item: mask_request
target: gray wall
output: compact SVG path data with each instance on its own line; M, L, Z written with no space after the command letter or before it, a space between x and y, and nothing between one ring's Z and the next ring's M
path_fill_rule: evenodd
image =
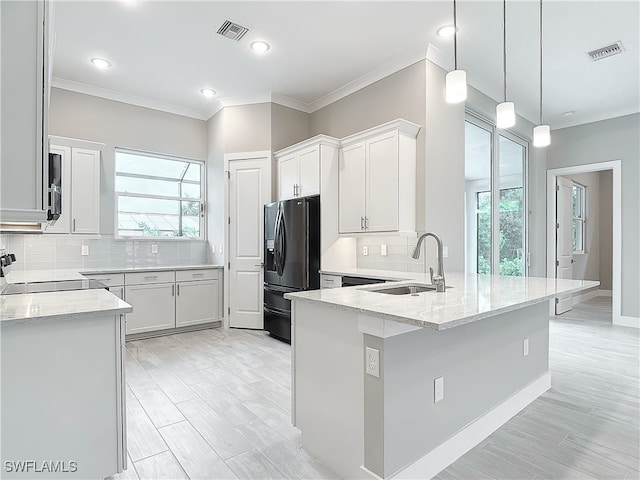
M311 135L324 134L338 138L344 137L398 118L402 118L421 126L417 139L417 166L416 177L417 187L416 224L418 230L424 230L424 186L422 181L425 170L425 67L426 61L421 61L380 80L317 111L313 112L310 116Z
M612 191L612 174L610 170L605 172L592 172L564 177L586 187L586 213L587 217L585 242L586 250L584 254L574 254L573 278L580 280L597 280L601 282L601 289L610 290L612 282Z
M207 121L208 143L207 170L207 234L209 249L209 255L213 263L220 264L224 263L224 204L225 200L224 189L224 154L225 150L224 135L224 121L225 109L221 111Z
M60 89L52 88L49 115L49 134L53 135L105 143L102 159L101 184L101 210L100 229L103 234L114 234L114 190L115 146L139 150L168 154L202 160L207 159L207 129L204 121L92 96Z
M310 118L309 114L287 107L273 103L271 105L271 147L273 152L292 145L307 139L311 137Z
M270 150L271 148L271 103L262 103L246 105L224 107L224 153L235 153Z
M640 143L638 139L640 130L640 113L553 131L551 143L547 152L547 165L549 169L596 163L614 160L621 160L622 168L622 252L622 299L621 312L622 316L640 317L640 285L638 271L640 271L640 250L637 245L640 234L640 190L638 186L640 182Z

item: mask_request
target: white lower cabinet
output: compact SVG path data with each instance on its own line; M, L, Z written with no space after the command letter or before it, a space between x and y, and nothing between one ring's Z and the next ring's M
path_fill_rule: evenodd
M176 297L175 301L176 319L175 327L182 327L212 322L218 319L218 280L204 281L182 282L176 284Z
M133 312L127 315L127 323L126 334L132 334L141 333L172 328L176 327L175 296L175 283L139 285L125 286L125 301L133 306Z
M115 286L113 287L109 287L109 291L114 295L121 299L122 300L124 300L124 287L122 286Z

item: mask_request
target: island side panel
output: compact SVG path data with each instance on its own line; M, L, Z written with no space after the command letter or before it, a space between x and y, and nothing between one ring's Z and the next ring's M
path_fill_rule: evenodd
M42 461L65 462L65 468L70 469L70 460L78 463L76 472L36 473L32 470L19 473L4 472L3 478L102 478L118 472L119 427L118 422L118 394L117 383L120 379L117 369L120 346L117 326L121 320L119 314L102 317L60 319L5 325L0 330L1 355L2 421L2 463L5 468L6 462L35 461L38 468L43 469Z
M359 468L363 463L363 375L364 365L362 333L358 331L357 316L350 311L294 300L295 308L292 309L295 323L293 347L295 351L294 356L295 421L302 434L302 444L305 449L332 469L343 478L364 478L368 476Z
M538 304L462 326L440 331L425 329L383 339L384 361L381 365L383 382L365 382L365 419L368 419L369 399L377 399L381 394L378 390L383 387L384 407L383 469L370 469L382 477L387 478L411 464L536 380L548 373L549 333L547 303ZM434 379L444 377L444 399L434 403ZM373 438L365 437L365 451L379 450L379 446L368 444ZM529 355L523 357L523 341L529 338ZM370 408L379 409L379 402L375 400ZM370 337L365 335L365 346Z

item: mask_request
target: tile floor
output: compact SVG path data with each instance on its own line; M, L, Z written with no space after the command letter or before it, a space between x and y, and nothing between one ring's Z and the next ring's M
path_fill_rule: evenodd
M205 479L336 478L335 474L300 448L300 432L290 425L290 347L267 336L263 332L217 329L129 342L126 351L129 470L113 478L132 479ZM598 297L553 320L550 327L552 388L483 442L438 475L438 480L473 479L534 479L560 478L638 479L640 458L638 391L639 334L637 330L611 326L611 298Z

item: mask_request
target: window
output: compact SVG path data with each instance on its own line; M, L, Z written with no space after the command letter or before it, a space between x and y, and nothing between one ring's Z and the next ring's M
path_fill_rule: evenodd
M575 182L573 182L572 193L573 216L572 229L573 253L577 254L581 254L585 253L585 239L586 217L586 187Z
M204 162L169 156L152 154L121 149L116 149L115 154L116 226L116 235L124 237L187 238L195 239L204 238L204 190L203 186Z
M476 273L521 276L526 274L526 165L528 144L521 139L503 130L498 130L493 126L469 114L465 126L465 269L469 272Z

